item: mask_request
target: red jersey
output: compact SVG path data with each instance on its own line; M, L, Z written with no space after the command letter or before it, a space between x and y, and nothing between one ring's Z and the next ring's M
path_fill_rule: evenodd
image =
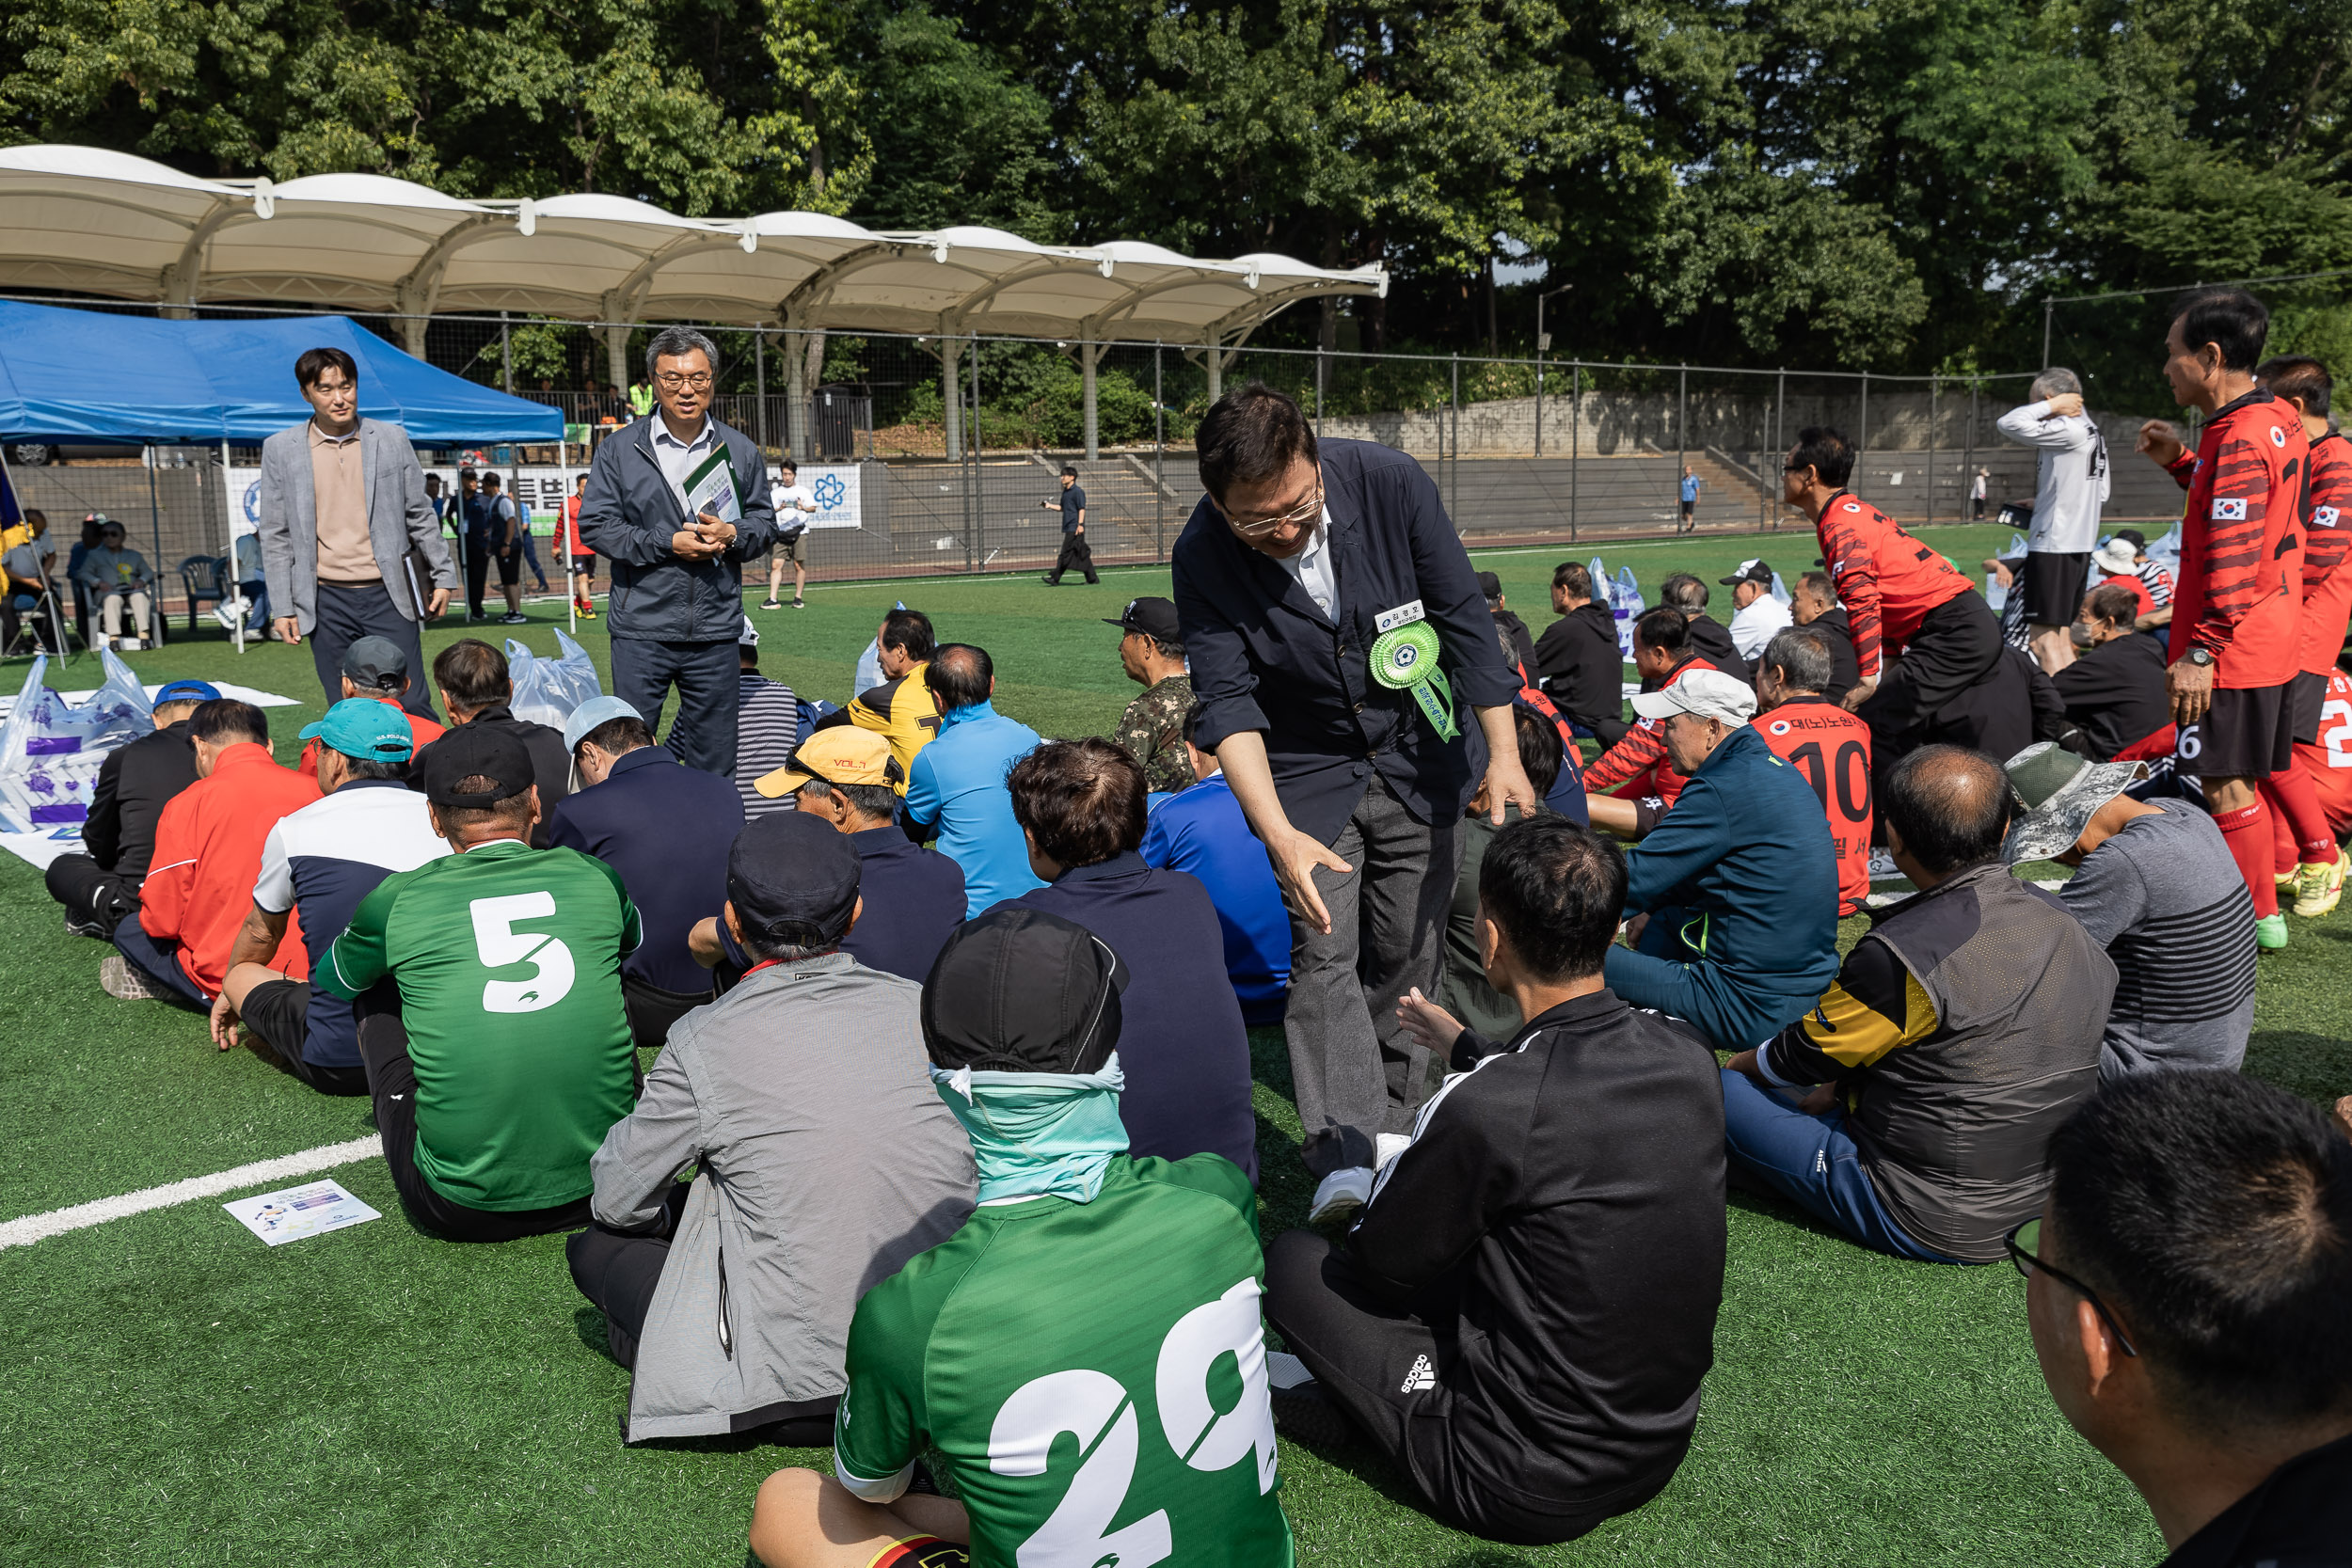
M2299 420L2290 405L2259 388L2221 408L2205 427L2193 463L2185 457L2169 470L2188 488L2167 661L2178 662L2193 642L2213 654L2217 689L2251 689L2284 685L2301 669L2301 519L2310 450Z
M1586 793L1604 792L1630 800L1654 796L1671 806L1687 781L1672 766L1665 744L1662 721L1639 719L1621 740L1583 771ZM1671 672L1662 685L1669 688L1691 671L1717 669L1707 658L1694 655Z
M1874 808L1871 786L1871 733L1866 722L1823 696L1797 696L1749 721L1775 754L1801 771L1822 804L1838 855L1839 916L1853 914L1866 906L1870 890L1869 868Z
M157 821L152 864L139 891L142 928L162 944L177 943L177 959L185 974L207 998L217 996L235 941L250 908L266 835L280 818L320 799L316 783L277 764L261 745L240 742L222 749L211 774L187 786L166 804ZM308 978L308 957L297 919L293 919L270 965L295 979Z
M1914 638L1926 612L1974 589L1972 580L1876 508L1842 490L1832 499L1817 524L1818 539L1842 605L1847 610L1861 679L1873 680L1882 673L1882 642L1899 651Z
M2352 677L2341 669L2329 669L2316 743L2297 741L2294 747L2295 757L2312 777L2332 832L2352 837Z
M2098 586L2103 587L2112 585L2122 586L2133 594L2136 602L2135 615L2148 615L2156 608L2145 582L2137 575L2126 573L2108 576Z
M578 530L578 519L582 497L576 494L564 501L557 527L557 553L563 557L572 557L590 553L582 544Z
M2309 673L2332 674L2352 616L2352 441L2333 431L2310 445L2308 510L2303 535L2302 579L2303 607L2300 626L2300 669Z

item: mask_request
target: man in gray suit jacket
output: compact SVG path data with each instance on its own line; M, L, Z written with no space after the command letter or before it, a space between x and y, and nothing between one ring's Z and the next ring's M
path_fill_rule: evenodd
M673 684L678 690L678 711L665 743L681 763L725 777L734 775L740 693L737 647L744 619L739 566L771 547L777 531L764 459L751 438L710 416L718 351L704 334L675 325L657 333L646 354L659 407L597 446L576 521L582 545L612 562L608 613L614 692L644 715L658 715ZM728 522L707 509L691 514L685 500L686 480L723 450L740 516Z
M361 636L383 635L406 651L410 671L424 670L418 621L442 614L457 581L415 451L402 427L359 417L357 362L340 347L306 350L295 364L297 382L315 417L263 442L259 501L259 535L269 602L284 610L271 624L272 634L291 645L310 637L318 676L329 705L341 695L343 654ZM427 684L419 679L401 699L404 708L435 719ZM421 556L421 568L411 569L411 550Z

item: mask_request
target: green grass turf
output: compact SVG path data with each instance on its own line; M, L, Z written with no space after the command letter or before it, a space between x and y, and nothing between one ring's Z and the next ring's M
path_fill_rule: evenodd
M0 1561L36 1563L740 1564L752 1491L768 1469L824 1457L737 1440L621 1448L616 1434L628 1377L603 1354L601 1322L571 1290L556 1238L485 1249L424 1241L402 1218L380 1161L337 1173L385 1219L268 1250L208 1199L0 1252ZM2163 1545L2130 1488L2064 1426L2042 1391L2023 1326L2021 1280L2008 1268L1931 1268L1868 1256L1772 1202L1736 1196L1717 1354L1692 1454L1664 1495L1568 1547L1534 1551L1490 1545L1434 1525L1364 1451L1283 1446L1284 1500L1305 1560L1315 1564L2154 1562ZM215 1053L196 1019L155 1004L113 1003L96 985L101 946L66 936L32 869L0 856L0 1218L41 1212L367 1133L363 1103L322 1099L245 1053ZM944 637L980 641L997 657L1000 706L1050 734L1106 733L1130 694L1101 621L1136 594L1167 591L1165 570L1111 571L1099 588L994 578L813 587L806 611L758 612L766 672L838 701L881 611L899 597L931 612ZM2352 915L2295 924L2295 946L2265 958L2249 1070L2317 1099L2352 1089L2342 968ZM319 705L307 651L262 647L239 657L215 637L131 657L145 677L223 676L308 701L270 712L281 756ZM1299 1222L1308 1196L1279 1032L1253 1033L1267 1234ZM1754 545L1733 539L1605 550L1610 568L1633 563L1647 594L1672 569L1723 577ZM1581 549L1483 552L1522 614L1540 631L1550 565ZM1965 565L2007 537L1994 529L1941 528L1927 536ZM1763 547L1787 577L1811 564L1809 538ZM522 640L548 654L559 604L538 606ZM87 661L52 678L67 689L96 684ZM597 622L581 640L602 665L606 644ZM464 632L428 633L428 654Z

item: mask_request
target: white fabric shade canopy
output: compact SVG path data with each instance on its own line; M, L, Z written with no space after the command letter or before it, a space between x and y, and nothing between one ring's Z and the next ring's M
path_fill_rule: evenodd
M405 347L420 354L425 318L436 312L512 311L607 325L616 381L628 325L644 320L679 320L806 330L842 328L942 337L1029 336L1076 341L1090 382L1100 342L1164 341L1206 352L1211 370L1258 325L1292 304L1336 294L1386 294L1382 269L1325 270L1273 254L1202 261L1134 241L1082 247L1044 246L987 227L881 233L827 214L783 211L744 218L686 218L624 197L582 193L535 200L464 201L408 182L367 174L323 174L289 182L201 180L131 154L67 145L0 148L0 287L35 287L188 307L205 301L262 301L398 316Z

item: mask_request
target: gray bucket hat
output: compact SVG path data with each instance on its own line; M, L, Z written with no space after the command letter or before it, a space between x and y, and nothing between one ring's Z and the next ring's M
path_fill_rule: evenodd
M2021 814L2014 818L2003 850L2009 864L2053 859L2073 847L2096 812L2134 783L2148 776L2147 766L2138 762L2094 763L2052 742L2037 742L2015 754L2003 767Z

